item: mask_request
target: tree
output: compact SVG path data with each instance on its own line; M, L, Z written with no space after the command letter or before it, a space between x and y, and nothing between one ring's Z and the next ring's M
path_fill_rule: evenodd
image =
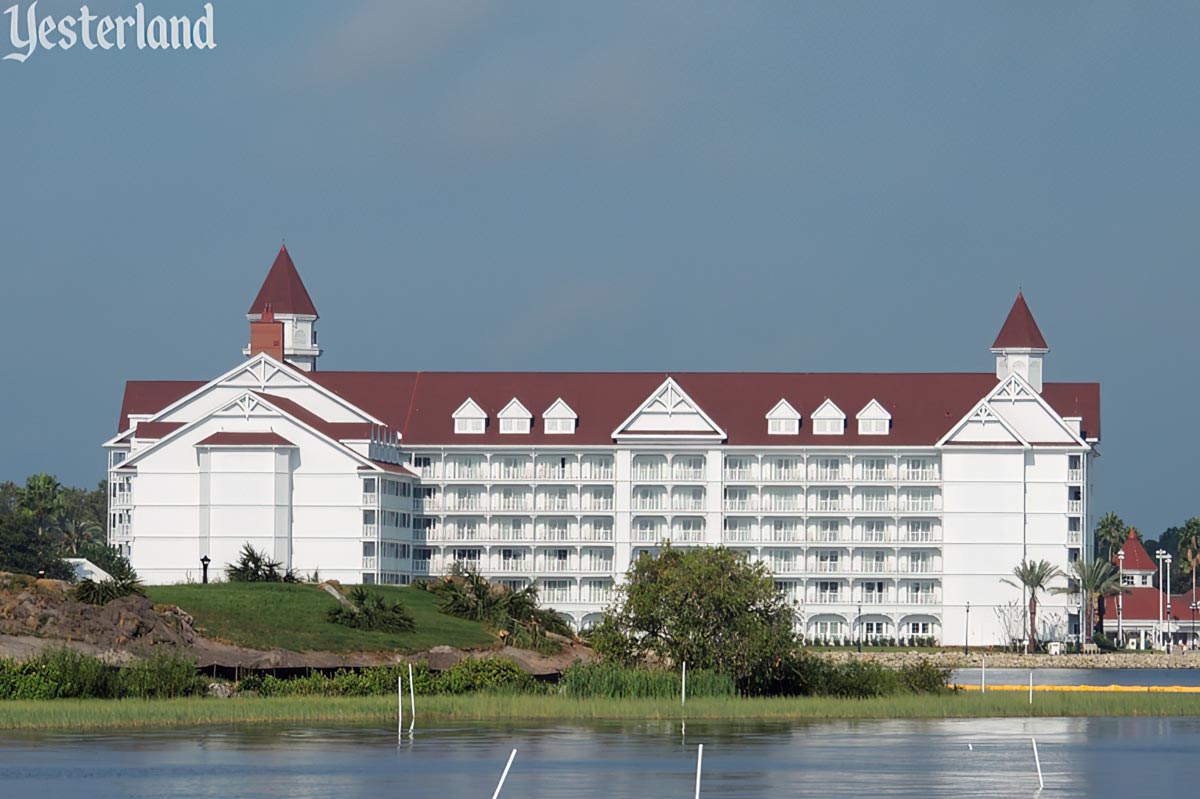
M73 569L58 556L54 542L49 538L37 534L32 515L27 513L0 515L0 570L37 576L42 571L48 578L68 580L73 578Z
M1111 562L1115 558L1117 553L1123 546L1128 538L1129 528L1120 517L1110 511L1101 518L1095 531L1096 549L1098 553L1105 553L1107 561Z
M33 516L38 536L43 537L46 530L53 522L62 509L62 487L56 478L47 474L38 474L29 477L19 499L19 506Z
M1084 593L1087 605L1085 612L1084 629L1102 632L1102 620L1097 612L1098 624L1093 624L1093 611L1098 603L1102 608L1105 597L1119 593L1123 590L1117 570L1110 562L1096 559L1086 563L1082 560L1071 562L1070 575L1076 584L1065 587L1055 587L1050 590L1057 594L1073 594Z
M729 675L743 685L748 681L769 682L796 648L792 612L764 564L749 562L725 547L680 550L667 546L656 558L644 554L629 568L624 582L617 590L617 599L591 637L592 644L602 656L626 663L655 660L713 670Z
M1200 518L1192 517L1185 524L1180 538L1178 555L1181 561L1187 564L1191 573L1192 581L1192 590L1193 602L1196 598L1197 578L1197 571L1200 566Z
M60 535L60 545L64 553L73 557L79 557L83 551L93 544L100 545L104 540L104 528L95 522L66 518L58 527Z
M1027 653L1032 654L1037 648L1037 634L1036 621L1038 592L1050 590L1050 583L1063 574L1061 570L1046 560L1034 561L1024 560L1013 571L1016 581L1002 579L1005 583L1028 591L1029 634L1027 644Z

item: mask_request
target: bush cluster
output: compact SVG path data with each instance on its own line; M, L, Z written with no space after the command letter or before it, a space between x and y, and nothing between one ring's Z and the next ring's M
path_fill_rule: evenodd
M577 698L640 698L673 699L681 695L681 673L643 668L628 668L613 664L594 664L575 664L565 670L559 683L559 690L562 695ZM692 697L732 697L737 695L737 686L732 678L709 670L688 671L687 680L687 696Z
M328 616L330 622L361 630L397 633L413 632L415 628L415 621L400 601L389 601L377 593L371 593L359 586L352 590L349 598L354 607L353 609L340 604L330 609Z
M0 700L79 698L115 699L120 698L168 698L192 695L203 691L203 680L197 676L195 662L172 651L156 650L147 657L126 669L109 666L98 659L69 649L46 650L32 659L22 662L0 658Z
M910 693L937 693L946 691L953 670L937 666L924 658L896 669L868 661L858 660L838 662L806 652L799 652L784 659L771 679L754 681L739 686L744 694L771 696L815 696L849 698L868 698Z
M406 692L408 680L407 666L369 668L356 671L341 669L330 675L317 672L298 678L286 679L268 675L252 675L243 679L238 686L240 691L253 691L263 696L362 696L396 694L399 679L403 678ZM512 693L545 693L545 687L511 660L500 658L469 658L435 675L424 661L414 666L415 693L423 695L483 692Z
M295 583L300 581L292 569L282 570L282 563L270 559L266 554L255 549L248 543L243 546L236 563L225 565L226 576L230 582L274 582Z

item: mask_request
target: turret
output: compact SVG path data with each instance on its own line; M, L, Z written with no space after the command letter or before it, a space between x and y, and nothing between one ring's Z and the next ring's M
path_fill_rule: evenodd
M251 323L251 344L242 353L249 357L265 350L276 357L281 343L283 359L303 370L316 371L317 360L323 351L318 347L315 325L319 315L284 244L280 250L260 290L247 314L247 318ZM280 342L266 335L267 327L268 322L272 331L278 331Z
M998 379L1002 380L1015 372L1040 393L1043 386L1043 360L1049 348L1020 291L991 349L996 356L996 374Z

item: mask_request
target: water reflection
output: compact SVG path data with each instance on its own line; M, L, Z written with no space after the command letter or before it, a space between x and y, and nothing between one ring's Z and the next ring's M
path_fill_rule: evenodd
M1129 798L1167 790L1200 777L1193 755L1200 746L1200 719L1027 719L750 723L688 723L685 737L678 721L506 727L471 725L442 729L418 729L398 742L395 732L362 727L213 729L126 734L62 734L10 735L0 743L0 781L5 796L118 798L231 797L379 797L417 799L490 796L512 747L519 752L502 794L510 799L643 799L648 796L692 796L697 743L705 744L703 797L963 797L1032 796L1037 788L1030 737L1037 736L1046 786L1041 796ZM1113 768L1116 763L1135 763L1137 768Z

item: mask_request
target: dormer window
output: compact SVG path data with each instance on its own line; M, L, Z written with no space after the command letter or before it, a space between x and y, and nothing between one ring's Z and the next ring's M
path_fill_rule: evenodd
M831 400L827 399L812 413L813 435L842 435L844 432L846 416Z
M878 401L872 399L857 415L859 435L887 435L890 429L891 415Z
M501 434L527 434L531 431L532 414L514 397L498 414Z
M801 415L786 399L781 399L766 415L769 435L798 435Z
M578 416L563 399L559 398L548 408L543 412L543 425L545 434L554 434L567 435L575 433Z
M455 434L483 434L486 429L487 414L481 407L469 398L453 413Z

